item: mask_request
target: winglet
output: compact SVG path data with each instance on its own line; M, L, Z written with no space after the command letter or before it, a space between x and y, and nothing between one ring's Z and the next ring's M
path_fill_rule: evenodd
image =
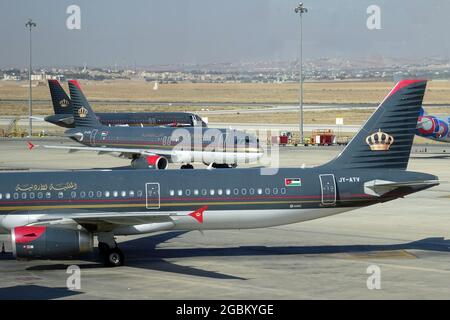
M198 221L198 223L202 224L203 222L203 212L207 210L208 206L204 206L188 215L194 218Z
M32 150L35 146L32 142L28 141L27 144L29 150Z

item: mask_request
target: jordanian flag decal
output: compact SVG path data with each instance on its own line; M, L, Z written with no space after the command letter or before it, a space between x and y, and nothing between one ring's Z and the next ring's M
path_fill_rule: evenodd
M301 179L299 178L285 178L285 186L290 187L300 187L301 185Z

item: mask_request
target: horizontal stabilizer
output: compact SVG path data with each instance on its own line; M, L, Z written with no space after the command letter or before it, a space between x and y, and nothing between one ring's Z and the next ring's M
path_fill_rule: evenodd
M417 187L434 186L439 184L439 180L416 181L396 182L381 180L372 180L364 183L364 192L369 195L378 196L378 197L389 192L399 188L406 187Z

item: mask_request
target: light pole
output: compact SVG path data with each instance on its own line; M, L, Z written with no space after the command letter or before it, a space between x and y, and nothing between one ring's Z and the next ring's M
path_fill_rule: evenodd
M302 2L300 2L298 6L295 9L295 13L298 13L300 17L300 38L299 59L300 69L299 73L300 81L300 99L299 103L300 115L300 145L304 145L304 134L303 125L304 121L303 114L303 75L302 48L302 15L308 11L307 8L304 7Z
M29 30L29 82L29 135L31 138L32 134L32 83L31 79L32 61L32 27L36 27L36 23L33 22L30 18L27 23L25 25Z

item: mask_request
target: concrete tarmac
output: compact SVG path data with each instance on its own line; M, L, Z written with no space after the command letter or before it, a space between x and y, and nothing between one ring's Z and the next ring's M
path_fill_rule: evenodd
M129 237L119 237L118 241L127 258L125 268L104 268L93 254L88 260L38 261L17 261L12 258L9 236L0 236L0 245L4 242L7 253L0 256L0 299L258 299L450 299L450 183L450 149L444 145L434 146L415 146L408 169L436 174L442 181L441 185L405 198L325 218L297 224L262 229L195 232L171 232ZM27 149L25 140L0 140L0 169L62 169L105 168L129 165L127 160L84 152L69 154L60 150ZM279 149L281 166L318 165L334 157L341 149L336 147L313 147L301 148L288 147ZM71 264L81 267L81 289L69 290L66 285L69 275L67 269ZM368 289L367 283L370 270L380 270L381 289ZM46 143L64 143L57 139Z

